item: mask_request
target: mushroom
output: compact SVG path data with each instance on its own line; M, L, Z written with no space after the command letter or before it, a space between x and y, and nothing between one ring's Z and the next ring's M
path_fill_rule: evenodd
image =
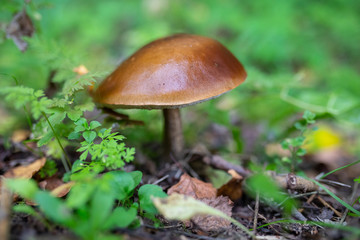
M184 144L180 112L180 108L215 98L241 84L246 79L246 73L241 63L235 58L233 54L217 41L206 37L187 34L178 34L156 40L144 46L126 60L113 72L106 78L92 94L95 102L110 108L162 109L164 117L164 141L166 157L171 155L178 160L182 158Z

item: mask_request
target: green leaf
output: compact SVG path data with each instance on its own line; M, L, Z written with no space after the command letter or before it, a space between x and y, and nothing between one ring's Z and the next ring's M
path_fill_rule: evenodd
M292 162L290 158L288 157L282 157L281 160L283 163L291 163Z
M83 125L79 125L74 128L74 132L81 132L86 130L86 129Z
M137 216L137 212L135 208L131 208L127 210L125 208L121 207L117 207L106 220L102 225L102 229L107 230L109 230L115 227L124 228L128 227L136 218Z
M93 121L91 122L90 123L90 129L92 130L102 125L97 121Z
M53 139L54 135L52 131L47 132L38 142L37 145L40 147L47 144Z
M120 201L128 198L132 196L133 191L137 185L135 185L135 182L133 176L129 173L122 171L110 171L112 172L105 173L103 176L103 182L110 185L110 187L115 194L116 199L120 200Z
M20 212L28 214L33 216L37 216L38 215L36 211L30 206L25 204L20 204L13 206L13 211L18 212Z
M30 179L31 180L25 179L6 179L5 182L6 186L11 190L17 193L22 197L28 199L33 199L35 195L39 190L34 180Z
M314 118L315 120L316 114L313 113L307 110L306 110L303 115L303 119L305 119L308 124L312 124L315 123Z
M289 139L287 139L281 142L281 144L282 148L286 150L290 149L290 146Z
M72 208L76 208L80 207L84 205L90 200L91 196L95 189L96 185L92 184L78 183L72 187L68 195L66 202L67 206L71 207Z
M296 122L294 125L294 127L298 130L303 131L307 128L300 122Z
M94 102L90 101L87 102L82 104L80 104L75 106L75 110L78 110L82 112L88 111L92 111L93 110L95 106Z
M146 212L148 213L157 214L157 210L154 206L151 198L153 197L157 197L162 198L167 197L167 195L162 189L162 188L156 185L148 184L141 186L138 192L140 207L141 210Z
M67 115L72 121L76 121L82 116L83 112L80 110L76 110L70 109L68 110L67 111Z
M79 139L81 137L81 133L77 132L73 131L75 132L71 132L68 136L69 141L70 140Z
M48 118L50 123L53 127L60 123L65 119L66 115L67 114L63 111L58 111L53 114Z
M295 202L291 199L285 194L280 194L283 193L283 192L274 181L271 177L266 175L266 174L261 173L257 173L249 177L246 181L247 190L250 194L254 194L259 191L260 197L260 198L264 200L265 202L269 201L273 201L279 204L283 204L284 208L287 213L291 212L291 209ZM271 204L271 202L267 203Z
M80 156L79 159L81 160L85 160L87 158L88 154L89 151L88 150L84 151Z
M142 172L140 171L131 171L133 172L129 172L129 173L132 177L134 181L136 187L137 186L140 184L142 177Z
M84 165L83 161L79 160L76 160L72 165L72 167L71 172L75 172L83 168L83 163Z
M44 213L47 217L56 222L62 224L66 224L70 221L72 217L70 209L68 208L62 200L53 196L49 193L44 191L37 191L34 197L34 201L38 204L40 208Z
M294 147L298 147L302 146L305 140L305 137L301 136L299 137L298 137L290 139L290 145Z
M38 173L41 178L50 177L54 175L58 170L56 166L56 162L54 160L50 160L48 159L45 164L40 170Z
M114 204L114 195L110 192L106 192L99 189L96 189L94 196L93 194L91 198L90 211L90 221L93 228L99 228L109 216L111 211Z
M85 126L83 125L87 124L87 120L85 118L81 118L75 122L75 125L80 126Z
M93 142L93 141L96 137L97 135L95 131L84 131L82 135L86 141L86 142L90 143Z
M300 148L296 151L296 155L299 156L303 156L307 153L306 149Z

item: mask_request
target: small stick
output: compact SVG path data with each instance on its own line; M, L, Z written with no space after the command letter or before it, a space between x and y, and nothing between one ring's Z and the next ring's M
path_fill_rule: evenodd
M9 224L10 226L9 219L11 209L12 199L12 193L4 186L4 182L3 179L5 178L2 178L2 186L0 186L0 239L9 239Z
M314 183L308 180L291 173L288 174L284 175L278 175L274 176L274 180L277 182L279 186L285 189L289 189L294 190L306 192L318 191L319 187Z
M159 179L153 183L151 184L156 185L158 184L169 177L169 175L165 175L165 176Z
M241 166L230 163L221 157L217 155L213 155L211 156L206 156L203 158L203 162L217 169L222 170L228 171L232 169L236 171L239 174L244 177L246 177L250 175L250 172L241 167Z
M350 203L353 203L354 202L356 198L356 194L358 189L359 184L358 182L354 182L356 183L354 184L352 194L350 199ZM342 215L340 222L340 224L344 224L343 223L345 220L347 216L349 210L347 207Z
M318 200L325 206L332 210L338 217L341 217L342 215L340 212L335 209L329 204L320 196L317 196Z
M317 195L315 192L314 194L312 194L308 200L306 202L309 204L312 202Z
M256 192L256 196L255 209L254 215L253 230L254 235L256 234L257 228L258 217L259 209L259 192Z

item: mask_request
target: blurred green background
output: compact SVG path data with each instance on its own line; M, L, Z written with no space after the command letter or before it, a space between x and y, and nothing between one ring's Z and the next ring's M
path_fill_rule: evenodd
M247 81L231 92L217 99L183 109L183 119L188 146L207 139L206 131L214 123L228 131L232 139L224 151L244 152L244 146L250 142L275 141L284 137L295 121L305 109L324 117L325 121L345 134L353 135L353 146L358 146L358 138L360 119L360 0L329 0L325 1L283 0L274 1L266 0L210 0L204 1L182 0L148 0L136 1L86 0L76 1L66 0L50 1L46 0L18 1L2 0L0 7L0 24L2 30L0 37L0 87L14 85L13 76L23 85L39 89L46 89L48 76L53 69L58 71L57 78L66 78L76 66L83 64L92 72L108 74L123 60L143 45L155 39L172 34L183 32L207 36L218 40L231 50L243 64L248 73ZM130 141L160 141L162 121L161 113L157 111L126 111L135 119L145 120L146 126L122 130ZM28 39L29 47L25 53L20 52L11 40L6 38L5 31L14 14L25 8L35 25L36 32L33 37ZM20 126L26 127L26 122L19 112L11 112L5 103L1 102L0 135ZM249 140L257 132L261 141Z

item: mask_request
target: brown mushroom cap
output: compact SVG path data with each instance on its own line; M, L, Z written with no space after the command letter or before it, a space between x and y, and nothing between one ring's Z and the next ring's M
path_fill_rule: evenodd
M172 36L156 40L148 44L140 49L126 60L110 75L102 82L93 95L95 101L101 104L113 107L128 108L145 108L149 109L156 108L177 108L214 98L236 87L244 81L246 77L246 73L241 63L235 58L233 54L217 41L206 37L186 34L178 34Z

